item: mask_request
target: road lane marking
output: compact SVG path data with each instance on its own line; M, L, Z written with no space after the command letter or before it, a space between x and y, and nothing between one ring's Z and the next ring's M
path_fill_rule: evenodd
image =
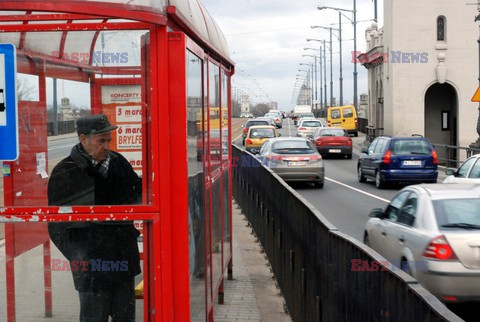
M325 177L325 179L343 186L350 189L361 193L366 195L384 202L388 204L390 201L377 196L366 192L359 189L355 188L343 183L327 177Z
M50 148L48 149L49 151L59 149L63 149L69 147L73 147L76 143L72 144L71 144L58 147Z

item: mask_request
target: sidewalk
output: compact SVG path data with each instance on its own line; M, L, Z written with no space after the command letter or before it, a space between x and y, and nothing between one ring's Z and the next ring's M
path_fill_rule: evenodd
M284 298L280 294L280 290L276 287L274 278L265 254L261 252L261 248L247 220L235 202L234 201L232 212L233 240L233 280L225 280L224 301L225 304L221 305L216 304L214 308L215 316L215 321L225 322L240 321L268 321L283 322L292 321L289 315L284 312Z

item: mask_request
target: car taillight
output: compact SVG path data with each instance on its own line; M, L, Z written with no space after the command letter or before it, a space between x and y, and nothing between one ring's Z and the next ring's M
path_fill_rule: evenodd
M251 139L247 139L246 142L248 144L252 144L253 143Z
M245 127L243 131L243 133L245 133L246 134L248 130L246 127Z
M306 128L305 127L301 127L297 130L306 130Z
M277 122L280 122L280 119L278 118L274 120Z
M386 164L390 164L392 155L392 152L389 150L387 150L384 155L383 159L383 163Z
M438 156L435 150L433 150L432 153L433 163L436 165L438 165Z
M319 137L316 141L316 145L319 146L323 145L323 142Z
M327 125L329 126L327 127L331 127L331 122L329 120Z
M318 161L322 159L321 155L313 155L315 156L310 156L309 159L311 161Z
M425 249L423 253L423 257L430 258L440 260L453 260L458 258L449 244L443 235L433 238Z
M348 140L347 142L347 146L351 146L352 144L352 140Z
M356 117L354 120L355 124L356 127L358 123L357 118Z

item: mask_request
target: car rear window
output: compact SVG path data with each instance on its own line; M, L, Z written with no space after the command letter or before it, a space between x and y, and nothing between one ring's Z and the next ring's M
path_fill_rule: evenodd
M394 140L393 145L391 150L393 154L402 155L414 154L417 155L428 155L432 153L432 149L430 144L424 140L416 140L407 139L403 140Z
M353 117L353 112L352 108L344 108L343 111L343 117L347 118L348 117Z
M474 199L452 199L434 200L433 204L438 225L440 229L457 230L463 230L467 229L480 230L480 199L476 198Z
M320 127L321 125L322 124L318 121L303 121L302 124L302 126L307 127Z
M312 154L316 153L316 149L312 148L309 142L305 141L293 140L284 140L286 141L275 142L272 147L272 152L279 154Z
M300 118L305 118L310 117L314 118L314 115L310 113L306 114L302 114L301 113Z
M339 114L341 114L339 109L334 109L336 110L331 110L330 113L331 118L334 119L338 119L342 116Z
M319 136L345 136L346 134L344 130L340 129L326 129L319 132Z
M260 129L252 129L250 133L250 137L253 138L274 138L275 136L274 129L264 128Z
M252 126L261 125L269 125L268 121L264 120L260 121L251 121L247 122L246 127L248 128Z

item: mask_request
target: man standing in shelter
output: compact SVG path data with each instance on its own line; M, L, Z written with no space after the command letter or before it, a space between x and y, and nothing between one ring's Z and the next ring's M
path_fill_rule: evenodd
M134 277L140 273L140 263L137 239L139 233L131 221L114 222L100 222L81 222L49 223L49 233L52 241L69 261L88 262L88 265L80 266L78 270L72 272L75 288L79 292L80 302L80 321L107 322L110 315L113 321L135 321L135 308ZM112 126L104 114L86 116L77 120L77 131L80 142L73 147L69 156L62 160L53 170L48 185L48 195L49 205L58 206L141 204L141 181L127 160L119 153L109 150L109 144L112 138L111 133L118 126Z

